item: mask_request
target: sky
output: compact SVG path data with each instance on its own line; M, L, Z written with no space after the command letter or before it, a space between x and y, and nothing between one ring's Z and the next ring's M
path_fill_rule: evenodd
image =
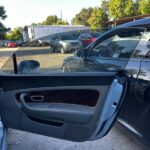
M6 11L7 16L8 16L4 22L3 20L4 25L12 29L19 26L24 27L25 25L29 25L33 23L34 22L36 23L41 22L45 20L47 16L52 15L57 15L59 18L61 15L61 9L62 11L62 18L70 23L72 18L84 7L88 8L89 7L100 6L101 0L0 0L0 5L4 6Z

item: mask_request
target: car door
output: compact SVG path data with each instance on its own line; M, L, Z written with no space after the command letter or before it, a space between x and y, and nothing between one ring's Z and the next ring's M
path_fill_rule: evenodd
M96 73L92 72L82 73L69 73L43 74L6 74L0 75L0 112L1 118L3 123L6 127L25 131L48 136L72 141L81 141L94 140L99 139L106 135L113 125L116 120L122 105L123 105L125 96L128 88L128 75L123 71L118 72L106 72ZM15 68L17 66L14 64Z
M87 49L83 49L75 53L74 57L66 58L64 62L64 70L67 72L85 72L89 71L102 72L115 72L119 69L125 69L129 60L131 59L133 55L137 48L140 48L143 42L142 40L143 34L146 30L143 28L117 28L108 32L102 36L95 42L90 45Z
M50 46L54 46L52 47L57 50L59 46L59 43L60 39L58 35L54 35L51 39L50 44L52 45Z

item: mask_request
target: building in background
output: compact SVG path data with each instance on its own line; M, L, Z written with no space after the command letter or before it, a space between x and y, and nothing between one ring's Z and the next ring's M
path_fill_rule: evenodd
M23 39L25 42L29 41L33 41L43 37L48 36L54 34L65 32L74 31L83 30L87 30L91 29L87 26L79 25L40 25L36 26L28 26L24 27L23 32Z

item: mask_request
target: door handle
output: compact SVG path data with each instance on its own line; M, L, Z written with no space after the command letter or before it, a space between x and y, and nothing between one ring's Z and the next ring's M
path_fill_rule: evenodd
M36 102L43 102L44 100L44 96L40 95L33 95L35 96L31 96L29 97L31 101Z

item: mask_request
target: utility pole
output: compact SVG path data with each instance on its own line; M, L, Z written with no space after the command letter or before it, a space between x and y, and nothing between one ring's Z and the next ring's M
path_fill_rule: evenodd
M60 17L62 21L62 10L60 8Z

